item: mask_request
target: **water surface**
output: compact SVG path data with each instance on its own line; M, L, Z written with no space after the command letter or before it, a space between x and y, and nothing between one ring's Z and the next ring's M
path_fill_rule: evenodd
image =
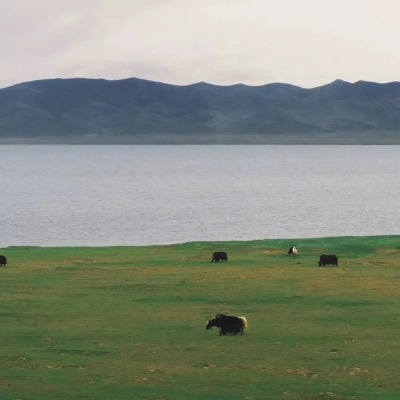
M0 147L1 167L0 171L2 224L0 235L0 247L15 245L61 246L88 246L162 244L196 241L212 241L359 235L400 234L400 214L398 207L400 192L400 146L142 146L126 146L13 145Z

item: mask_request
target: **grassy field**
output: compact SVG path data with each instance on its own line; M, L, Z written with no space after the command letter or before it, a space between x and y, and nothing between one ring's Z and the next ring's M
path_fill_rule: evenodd
M243 400L267 399L274 400L400 399L400 381L398 373L400 354L400 236L381 236L239 242L205 242L143 247L67 248L11 247L0 250L8 259L8 265L0 270L0 292L1 300L0 400L110 399ZM219 336L217 329L205 331L206 319L218 313L246 316L249 326L244 335ZM319 268L316 261L323 252L339 255L339 268ZM209 263L211 253L225 249L230 257L228 263ZM291 258L286 254L290 245L298 246L299 256Z

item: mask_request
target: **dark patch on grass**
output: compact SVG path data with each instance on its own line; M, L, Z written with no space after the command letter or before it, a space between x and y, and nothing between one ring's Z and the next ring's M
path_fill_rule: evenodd
M112 291L125 292L125 291L134 293L147 292L158 292L162 293L163 289L167 287L166 285L154 284L143 283L133 284L126 284L122 283L119 285L109 285L96 286L92 288L95 290Z
M105 351L90 350L72 349L48 349L47 351L50 353L55 353L63 355L64 354L72 355L91 356L105 356L109 354L109 352Z
M335 395L332 393L327 393L326 394L322 394L307 396L299 398L302 400L340 400L344 399L343 397Z
M379 303L368 300L330 300L325 302L326 305L337 307L343 307L347 308L356 307L375 306Z

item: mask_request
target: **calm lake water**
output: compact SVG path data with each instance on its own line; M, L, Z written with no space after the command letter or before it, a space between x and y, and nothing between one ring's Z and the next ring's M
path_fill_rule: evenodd
M400 146L70 146L66 145L34 146L0 146L0 182L2 190L0 201L2 220L0 235L0 247L15 245L61 246L86 246L164 244L197 241L249 240L255 239L395 234L400 234Z

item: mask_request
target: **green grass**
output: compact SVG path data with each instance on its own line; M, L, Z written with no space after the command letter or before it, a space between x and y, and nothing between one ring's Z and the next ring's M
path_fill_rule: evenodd
M8 259L8 267L0 269L0 372L0 400L111 399L170 399L211 400L215 399L328 400L348 399L371 400L400 399L400 381L398 377L398 361L400 357L399 327L400 279L400 236L381 236L239 242L190 243L166 246L86 248L11 247L0 250ZM206 319L219 313L247 316L249 326L244 335L220 337L217 330L205 331ZM340 267L318 268L319 253L337 253ZM228 263L209 263L210 257L215 250L227 250L229 257ZM294 244L300 249L297 258L287 256L287 248Z

